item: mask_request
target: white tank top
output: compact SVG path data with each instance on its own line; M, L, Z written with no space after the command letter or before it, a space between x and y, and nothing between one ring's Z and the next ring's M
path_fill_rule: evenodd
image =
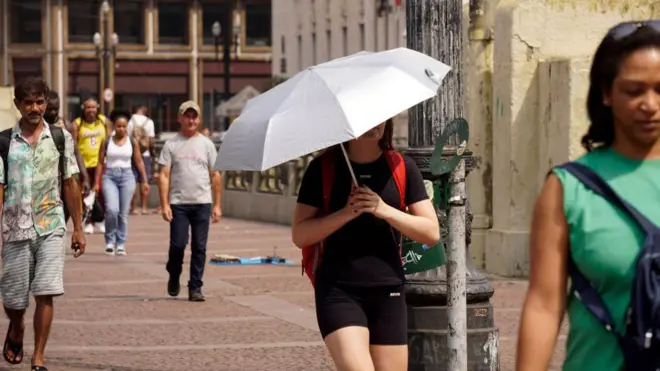
M107 148L106 155L106 168L132 168L132 163L133 147L130 138L126 138L126 140L124 144L120 146L117 145L111 137L109 140L109 144Z

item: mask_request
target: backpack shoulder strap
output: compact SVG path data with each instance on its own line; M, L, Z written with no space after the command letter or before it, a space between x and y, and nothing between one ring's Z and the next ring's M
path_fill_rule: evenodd
M49 124L49 128L54 142L56 147L59 154L59 171L62 176L64 175L65 153L65 138L64 133L62 128L54 124Z
M2 159L4 167L4 178L3 180L5 185L7 184L8 162L8 155L10 147L11 139L12 128L9 128L0 132L0 155Z
M398 190L400 198L400 209L405 211L406 205L406 186L407 182L406 175L406 170L405 161L402 155L397 151L393 150L385 151L386 158L393 175L394 180Z
M631 205L620 197L600 176L587 166L576 162L568 162L557 167L563 169L570 173L575 177L586 187L602 197L626 213L637 222L639 226L643 228L645 233L657 227L636 209Z
M322 186L323 202L322 211L324 214L329 212L330 206L330 200L332 191L332 187L334 182L335 168L335 161L334 157L331 152L322 154L320 159L321 163L322 171Z

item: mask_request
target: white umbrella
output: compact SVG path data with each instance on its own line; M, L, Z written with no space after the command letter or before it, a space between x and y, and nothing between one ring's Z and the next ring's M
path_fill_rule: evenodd
M413 106L436 95L442 79L450 72L450 67L435 59L407 48L398 48L382 52L362 52L320 64L302 71L268 91L248 101L241 115L233 122L220 145L215 168L220 171L235 170L262 171L307 154L354 139L388 119Z

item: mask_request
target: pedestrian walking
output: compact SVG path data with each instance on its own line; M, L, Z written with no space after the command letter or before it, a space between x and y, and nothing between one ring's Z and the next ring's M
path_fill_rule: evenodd
M393 123L389 120L372 129L357 139L344 143L359 187L354 184L340 144L330 148L311 162L303 177L293 218L292 239L295 245L305 250L321 243L323 248L321 255L303 260L305 270L314 283L317 320L321 334L338 370L343 371L355 370L398 371L408 370L407 312L403 285L405 280L400 253L401 234L421 243L434 247L440 239L439 223L418 168L413 160L394 151L392 145Z
M639 272L638 268L657 259L651 256L638 259L645 241L645 232L660 225L660 89L660 20L619 24L609 30L596 51L592 63L587 101L587 109L591 123L581 142L587 153L573 162L554 168L548 176L537 200L531 225L530 279L519 331L516 369L520 371L548 370L565 310L568 316L569 329L563 371L656 370L660 366L657 321L647 327L637 321L640 311L657 315L658 290L640 290L637 285L657 276L656 270ZM652 363L640 367L623 355L646 343L654 358ZM619 340L635 333L638 323L645 331L655 327L655 332L643 334L637 345L622 351ZM586 175L596 183L614 191L605 197L582 177ZM622 198L629 207L637 210L635 215L628 214L614 197ZM653 301L640 308L636 307L644 297ZM570 277L572 291L567 296L567 285ZM634 357L633 362L642 361L642 357Z
M90 181L96 179L96 171L98 163L99 149L113 130L110 121L103 115L98 112L99 106L98 102L95 97L90 96L83 101L82 108L83 111L81 117L76 118L72 126L74 139L85 162L85 169L89 175ZM95 228L101 233L105 233L104 216L104 201L102 192L96 195L96 199L89 219L85 227L85 233L90 234L94 234Z
M220 198L221 194L221 174L213 169L217 154L215 146L210 139L199 133L201 110L195 101L186 101L180 106L178 120L181 126L180 132L164 144L158 161L160 165L159 182L162 216L170 225L170 237L169 256L166 268L169 274L167 289L170 296L178 296L180 289L179 279L181 275L185 248L188 242L190 227L191 235L191 248L190 279L188 283L189 301L204 301L205 299L201 289L203 285L203 275L206 262L206 249L210 220L217 224L221 216Z
M152 158L155 153L154 145L155 135L155 125L152 119L147 116L148 112L148 108L143 105L139 105L129 120L127 130L129 136L138 142L142 159L145 169L147 178L146 181L149 182L152 176ZM149 196L148 192L144 193L145 187L137 187L131 205L131 214L137 214L138 201L140 204L142 214L148 214L147 202ZM133 171L137 182L142 183L141 174L137 168L133 167Z
M85 252L86 243L82 228L81 211L81 193L74 176L79 173L74 154L74 142L71 133L54 125L47 124L43 118L47 105L49 88L43 80L36 78L26 78L15 87L15 104L22 116L18 124L7 131L0 133L3 160L0 166L0 179L4 185L0 190L3 208L2 229L3 244L2 257L2 275L0 283L4 309L10 321L3 349L3 358L11 364L19 364L23 361L24 316L29 304L29 291L35 296L36 307L34 318L34 349L31 361L33 371L46 371L44 354L53 318L53 298L64 294L63 279L66 228L62 198L66 200L74 227L71 240L75 258Z
M98 193L102 190L105 202L105 253L109 255L126 255L126 249L125 245L127 239L128 219L131 203L135 190L137 181L132 168L136 168L140 175L142 192L148 193L149 187L138 141L130 137L127 133L127 128L130 112L116 108L110 115L110 119L114 128L114 134L110 137L106 138L99 151L99 159L96 172L95 186L94 190Z
M48 98L47 108L44 114L44 119L47 123L56 125L61 128L65 129L71 133L73 132L73 127L71 122L59 116L60 102L59 94L55 90L50 90ZM88 173L83 171L79 173L80 185L82 189L83 197L86 197L91 189L91 181ZM77 146L74 146L74 152L79 170L84 168L84 161L80 152ZM65 218L65 222L68 223L69 215L66 207L64 208Z

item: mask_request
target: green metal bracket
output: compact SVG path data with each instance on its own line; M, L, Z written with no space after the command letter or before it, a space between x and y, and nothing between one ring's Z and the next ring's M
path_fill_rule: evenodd
M467 143L469 139L469 129L467 121L463 118L459 118L454 120L446 126L437 140L430 161L430 169L432 174L439 178L434 183L435 202L440 210L448 210L448 201L451 191L449 181L449 175L453 168L457 166L467 147ZM443 156L444 148L449 139L452 135L457 135L459 143L455 153L450 157Z
M453 168L458 164L467 147L467 143L469 138L469 129L467 121L461 118L458 118L449 123L442 132L436 142L436 144L430 160L430 169L432 174L438 176L450 173ZM443 157L444 148L450 137L457 134L459 143L459 144L455 154L449 158Z

